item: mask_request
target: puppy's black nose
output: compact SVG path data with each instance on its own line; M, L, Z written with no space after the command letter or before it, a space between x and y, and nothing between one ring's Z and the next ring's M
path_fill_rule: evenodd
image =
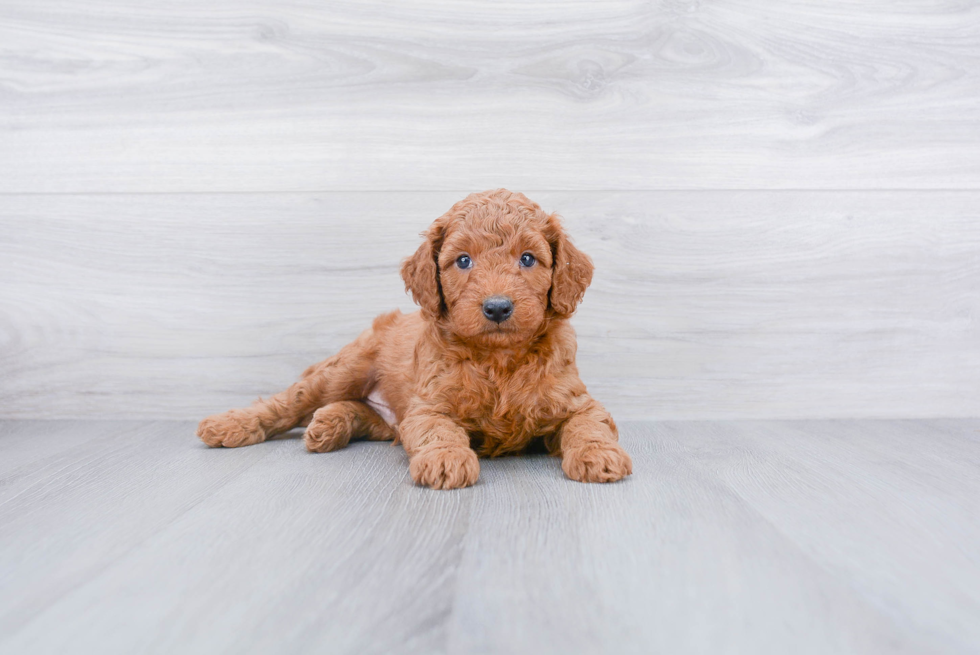
M491 296L484 301L482 309L484 314L489 320L500 323L508 319L513 314L513 303L511 299L503 296Z

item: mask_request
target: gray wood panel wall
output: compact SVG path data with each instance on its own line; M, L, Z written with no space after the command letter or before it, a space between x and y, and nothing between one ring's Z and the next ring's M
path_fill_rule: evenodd
M428 223L468 192L506 185L563 214L575 239L597 263L595 282L577 316L580 367L589 388L621 418L834 417L970 416L980 411L980 7L971 2L522 2L316 3L260 0L147 4L129 0L6 0L0 7L0 417L198 417L276 391L362 330L373 315L394 307L411 308L396 271Z

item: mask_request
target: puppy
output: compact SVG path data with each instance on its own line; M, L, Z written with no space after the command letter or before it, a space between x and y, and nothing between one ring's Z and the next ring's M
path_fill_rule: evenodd
M591 282L593 267L590 258L571 244L555 214L549 215L523 195L501 189L469 195L432 224L417 252L402 264L401 276L421 311L406 316L397 311L379 316L368 330L334 356L307 369L293 386L246 409L237 409L202 420L196 434L210 446L236 447L254 444L299 425L305 425L305 446L314 453L342 449L353 438L400 441L408 455L410 473L415 482L439 490L473 485L479 477L478 455L490 457L521 452L536 442L561 459L565 475L580 482L612 482L632 473L630 456L618 444L618 431L610 414L587 391L577 372L575 334L568 320Z

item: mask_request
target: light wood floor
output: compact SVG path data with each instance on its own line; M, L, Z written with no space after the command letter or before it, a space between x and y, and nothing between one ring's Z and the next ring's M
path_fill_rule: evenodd
M542 455L482 462L482 481L472 489L441 493L412 486L403 451L384 443L356 443L339 453L308 455L297 439L286 438L239 450L210 450L195 440L192 422L5 421L0 430L0 653L277 652L362 653L816 653L977 652L980 635L980 419L913 421L653 422L625 424L622 440L635 459L635 475L608 487L583 485L563 479L557 461Z

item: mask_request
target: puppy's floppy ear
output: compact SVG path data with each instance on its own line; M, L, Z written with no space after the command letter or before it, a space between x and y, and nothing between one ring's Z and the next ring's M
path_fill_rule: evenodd
M438 257L443 235L443 226L437 221L423 235L425 239L414 255L406 259L402 264L401 275L405 283L406 291L410 291L415 302L421 307L423 314L428 318L437 318L441 315L443 308L443 301L439 279Z
M591 259L571 243L564 231L557 214L551 214L547 220L546 236L551 244L553 259L552 284L549 297L551 307L555 314L563 318L569 317L575 310L591 282L594 268Z

